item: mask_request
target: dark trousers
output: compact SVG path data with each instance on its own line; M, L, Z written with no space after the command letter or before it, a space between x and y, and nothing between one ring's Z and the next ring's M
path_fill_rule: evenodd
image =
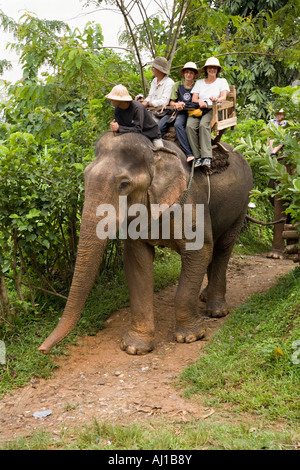
M174 126L178 140L183 151L187 156L194 156L190 146L186 132L186 124L188 115L184 113L178 113L177 117L175 121ZM158 123L162 136L168 131L169 126L166 122L169 120L170 116L167 115L160 119Z

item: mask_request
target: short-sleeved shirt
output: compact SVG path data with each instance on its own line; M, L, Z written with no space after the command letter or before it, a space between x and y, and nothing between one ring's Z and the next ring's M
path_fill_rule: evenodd
M172 91L174 85L174 81L166 75L158 84L156 76L152 81L150 89L149 94L146 100L151 102L154 107L163 106L167 106L169 103Z
M182 79L174 84L174 85L170 99L176 102L177 101L182 101L185 103L191 102L192 100L192 90L193 86L189 89L184 86L184 79Z
M192 90L192 94L193 93L199 94L199 100L206 101L208 105L212 105L212 101L210 99L211 95L219 99L221 92L225 90L229 93L230 89L227 80L224 78L218 78L212 83L207 84L204 79L197 80Z
M182 79L174 84L173 90L171 96L171 100L177 102L181 101L185 103L188 103L192 101L192 90L193 86L190 88L186 88L184 85L184 79ZM181 114L187 114L187 110L182 110L184 111L180 111Z
M130 132L143 134L151 140L157 139L161 137L161 133L157 124L154 120L149 112L141 102L137 101L132 101L126 111L118 107L115 107L114 112L114 117L116 121L119 125L119 130L118 132L122 134Z

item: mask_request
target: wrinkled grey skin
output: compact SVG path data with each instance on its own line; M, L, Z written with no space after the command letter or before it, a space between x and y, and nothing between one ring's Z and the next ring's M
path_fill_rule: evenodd
M121 348L130 354L145 354L154 348L153 289L153 271L154 245L165 246L175 250L181 255L182 267L174 305L176 322L175 337L178 342L192 342L202 338L204 333L197 306L203 277L207 273L209 282L205 294L207 314L217 317L225 316L229 312L225 301L226 283L226 269L233 247L243 223L248 204L249 192L252 187L252 175L249 165L239 152L233 152L232 147L224 144L230 151L230 163L225 172L210 176L210 201L208 205L209 186L207 176L197 168L185 204L204 204L204 242L202 248L197 250L187 250L185 238L165 240L124 239L124 265L130 295L131 321L129 329L122 339ZM186 157L174 143L165 141L166 149L154 150L150 141L142 136L131 133L115 136L111 133L107 133L97 143L97 159L85 169L85 198L75 270L69 295L63 315L56 328L38 349L44 353L49 353L52 347L69 334L77 323L98 271L108 240L100 240L96 234L96 227L100 217L96 215L97 206L104 203L112 204L116 209L118 219L118 201L120 195L127 196L128 207L135 203L145 204L150 209L149 204L169 204L180 203L187 187L191 168L186 162ZM171 235L174 224L171 220Z

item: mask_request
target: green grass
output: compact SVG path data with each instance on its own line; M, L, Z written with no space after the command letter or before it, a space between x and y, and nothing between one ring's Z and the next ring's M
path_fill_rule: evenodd
M265 226L246 220L242 229L239 235L239 239L234 248L234 252L252 255L257 253L268 252L272 244L273 234L273 226ZM269 201L263 200L255 200L256 208L248 210L249 215L260 221L268 222L274 220L274 212L273 207Z
M259 231L255 231L256 227L252 227L251 230L245 230L240 233L238 241L235 245L233 253L239 254L254 255L260 253L268 252L272 244L271 239L262 237L259 236Z
M292 356L295 351L292 346L295 341L300 340L300 268L296 268L291 273L281 278L277 285L265 293L252 296L249 301L232 312L224 325L216 334L205 351L205 355L182 373L181 379L188 395L200 393L206 396L207 404L215 406L226 403L234 407L237 412L248 412L267 417L272 420L283 419L288 423L296 423L300 416L300 364L293 363Z
M83 429L67 428L62 425L62 430L58 435L44 430L37 432L30 438L23 438L4 444L0 449L5 450L116 450L204 450L256 450L261 449L268 450L291 449L296 448L299 441L299 435L292 429L287 428L283 431L277 431L267 426L263 426L261 422L251 422L247 424L230 424L218 421L212 422L201 420L195 420L187 423L179 422L171 422L167 420L148 423L135 423L129 426L114 425L106 423L100 423L96 421Z

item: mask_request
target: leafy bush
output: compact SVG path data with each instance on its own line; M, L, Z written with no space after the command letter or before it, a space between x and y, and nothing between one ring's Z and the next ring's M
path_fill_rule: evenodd
M254 172L255 187L251 194L255 197L268 197L277 193L286 203L286 214L290 215L293 223L300 222L300 151L299 147L300 137L300 125L297 117L300 110L300 87L287 87L282 89L278 88L271 89L279 96L277 104L277 110L285 103L284 109L288 118L287 126L277 128L264 125L256 133L239 134L235 140L236 144L236 150L240 150L248 160L251 165ZM268 138L274 140L274 146L281 144L283 145L284 158L279 159L271 157L268 142ZM268 181L270 178L276 180L277 185L275 190L261 186L261 181ZM251 136L255 135L255 139Z
M113 111L105 95L112 85L119 81L120 73L129 75L134 83L137 68L110 51L102 51L103 38L100 26L88 23L82 34L77 29L73 31L61 22L41 20L27 13L21 19L19 24L8 22L18 41L13 46L21 52L21 61L23 68L23 79L13 85L5 84L7 97L0 105L3 121L0 125L0 174L1 184L0 195L2 202L0 210L0 276L3 289L9 294L9 299L1 292L0 299L5 315L9 317L21 309L38 311L41 294L44 303L46 293L62 297L67 293L75 262L79 228L83 202L83 170L94 158L94 148L96 140L108 127ZM47 63L53 68L40 80L38 76L39 69Z

